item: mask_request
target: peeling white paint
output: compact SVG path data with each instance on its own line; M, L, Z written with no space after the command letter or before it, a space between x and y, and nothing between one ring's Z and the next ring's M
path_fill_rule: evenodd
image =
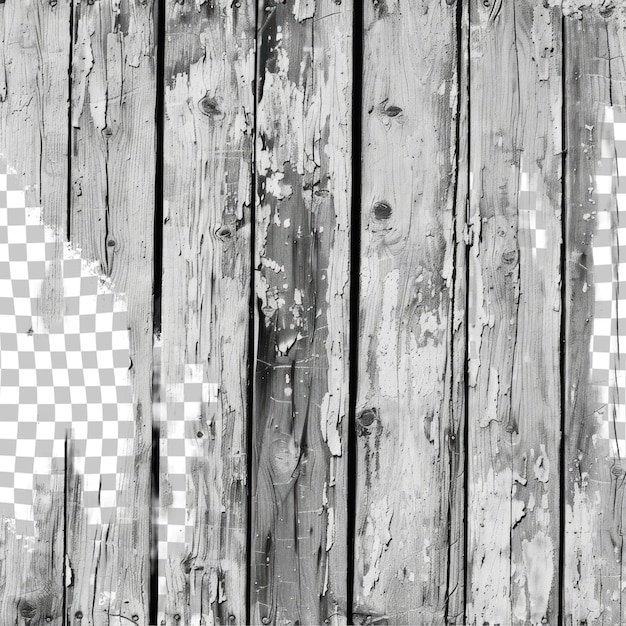
M358 561L366 568L362 579L362 593L366 598L370 595L380 575L380 559L392 539L390 529L393 512L389 505L388 495L371 504L365 524L365 530L363 539L359 546L365 552Z
M316 0L294 0L293 5L293 14L296 19L301 22L307 19L313 18L315 16L316 4Z
M398 298L400 270L395 268L386 275L383 288L382 307L377 336L377 356L380 394L384 397L396 397L398 384L397 379L398 362L397 347L397 338L398 334L396 310Z
M554 548L552 539L543 532L539 530L530 541L523 539L522 544L522 555L527 577L527 587L530 610L530 619L533 624L541 624L543 619L546 615L553 582L555 565L554 560Z
M498 413L498 402L500 391L499 375L498 370L494 367L490 365L486 403L483 415L479 417L479 425L482 427L487 427L491 421L500 421Z
M541 444L541 454L537 458L534 464L534 470L535 478L539 481L543 483L547 483L549 479L550 469L550 462L547 456L545 446L544 444Z
M470 511L476 511L479 515L470 528L469 547L471 574L471 600L468 604L469 623L511 624L510 538L512 523L510 499L510 490L513 478L510 468L504 468L496 472L490 466L484 480L477 476L470 484Z

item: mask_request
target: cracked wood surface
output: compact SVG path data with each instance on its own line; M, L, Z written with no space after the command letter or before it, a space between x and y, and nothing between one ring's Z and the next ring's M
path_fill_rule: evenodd
M8 0L0 5L0 151L21 178L27 190L27 206L42 206L42 219L64 236L67 226L68 137L70 33L70 0L60 0L54 3L19 0ZM63 626L64 476L56 474L37 482L34 494L34 515L39 534L35 540L17 537L3 519L0 524L0 622L4 624ZM63 293L58 290L58 268L52 268L41 299L44 308L39 312L48 323L60 317Z
M558 614L559 513L560 350L561 150L561 14L556 10L527 0L510 3L470 2L470 170L472 178L470 205L468 444L468 624L517 624L555 622ZM493 93L497 89L498 103L494 106Z
M606 112L608 106L623 115L626 102L626 37L624 33L625 3L617 3L617 11L596 5L565 19L566 115L567 145L566 168L566 317L565 396L566 400L565 451L564 624L623 624L626 619L624 596L626 573L624 569L624 513L626 509L624 486L624 449L617 455L611 453L609 440L599 437L601 422L606 419L609 406L599 397L597 383L591 375L590 350L596 315L601 314L593 302L599 294L597 281L604 280L595 275L594 243L599 235L600 214L605 208L598 195L597 173L623 176L619 163L610 158L612 168L607 171L600 170L607 158L602 132L611 131ZM620 212L615 196L616 187L624 185L612 178L610 204ZM611 229L619 246L618 217L613 216ZM619 285L607 302L622 296ZM619 275L619 253L611 259ZM609 142L608 151L612 154L616 147Z
M162 309L162 376L166 385L183 383L186 364L204 364L205 380L217 386L217 402L209 404L192 420L194 460L187 484L187 512L193 524L193 538L188 552L171 551L166 565L167 599L159 624L246 624L247 484L248 343L251 264L252 162L254 99L254 41L255 3L249 0L184 3L168 0L165 5L164 179ZM167 474L161 473L161 494L172 492Z
M153 245L155 186L156 35L155 24L157 2L153 0L103 0L94 3L75 0L72 5L71 132L70 240L81 247L83 258L99 261L101 274L110 277L117 293L126 294L130 340L130 376L135 424L134 456L124 474L133 476L131 483L124 486L124 493L130 502L129 510L96 531L85 523L80 475L69 475L67 486L67 595L67 619L82 626L106 624L116 625L128 621L147 623L149 610L150 526L151 412Z
M193 455L185 488L193 539L186 549L171 551L164 570L169 593L158 626L217 624L347 624L405 624L619 624L625 621L623 555L624 463L598 435L604 411L589 371L596 288L593 264L596 194L606 106L626 110L626 3L517 0L364 1L364 25L355 20L353 0L162 0L164 21L158 24L159 0L8 0L0 3L0 149L30 188L29 203L43 206L43 220L81 246L128 299L137 436L131 516L93 534L83 520L80 479L69 471L65 512L63 475L38 484L34 510L42 534L32 543L16 537L5 522L0 527L0 622L22 626L150 623L150 456L154 254L161 256L160 322L164 384L183 384L188 365L202 365L205 383L217 385L218 397L190 421L186 449ZM45 286L42 315L52 324L63 314L59 264L53 265ZM352 101L354 29L362 39L362 102ZM163 192L162 250L152 236L158 187ZM360 207L351 207L352 158L361 160ZM362 108L361 155L352 153L352 115ZM156 181L156 128L163 129L163 180ZM349 457L349 393L355 393L354 457ZM349 341L357 342L356 378L349 380ZM161 467L160 486L165 504L172 487ZM350 292L358 296L359 318L350 320ZM164 68L156 66L158 33L164 43ZM350 268L351 248L360 241L359 268ZM559 432L564 418L564 465L559 456ZM353 562L347 529L355 528ZM360 211L361 233L354 237L356 211Z
M464 492L457 485L463 462L463 354L454 353L464 338L463 301L456 301L455 276L465 277L464 258L456 243L464 222L464 198L459 196L460 216L454 206L468 176L458 136L459 82L457 25L459 6L438 2L428 4L395 2L367 3L364 11L361 248L356 426L357 440L355 582L354 607L356 623L367 623L371 617L397 624L457 623L462 618L463 576L462 518Z
M252 624L346 624L347 609L347 446L351 168L352 2L328 0L281 2L270 0L258 3L258 58L255 174L257 183L256 194L255 283L257 304L252 467L251 616Z

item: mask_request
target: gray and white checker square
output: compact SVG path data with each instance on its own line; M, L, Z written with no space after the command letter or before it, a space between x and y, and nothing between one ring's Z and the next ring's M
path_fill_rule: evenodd
M521 249L526 249L530 251L533 262L540 264L544 261L545 250L547 246L546 211L541 200L544 195L537 192L540 179L538 172L528 173L523 162L520 175L519 190L519 244Z
M119 517L120 489L125 469L132 468L134 425L128 370L130 361L128 323L124 300L113 293L108 283L67 243L61 242L53 231L41 223L41 210L26 206L25 193L18 176L0 160L0 346L0 422L4 434L0 447L0 516L13 521L18 535L36 536L33 514L33 492L35 481L44 481L53 472L63 472L67 437L74 457L74 469L83 475L84 501L88 524L100 525ZM47 328L41 314L40 294L52 262L59 262L62 274L64 312L59 328Z
M218 384L207 382L205 368L200 364L186 364L184 374L184 381L171 383L164 380L161 365L161 346L157 341L154 352L153 418L160 431L160 493L157 549L158 559L158 597L157 601L159 620L164 619L167 605L168 573L175 571L178 565L172 570L168 563L178 564L191 549L195 522L195 510L188 498L188 490L193 460L203 453L197 437L198 423L209 406L218 402Z
M591 369L590 380L601 408L598 414L602 416L598 436L609 442L612 456L623 458L626 453L626 400L625 396L626 374L626 110L616 107L605 107L604 118L599 125L600 150L596 163L593 187L594 211L584 218L596 220L592 241L593 261L594 313L590 352Z

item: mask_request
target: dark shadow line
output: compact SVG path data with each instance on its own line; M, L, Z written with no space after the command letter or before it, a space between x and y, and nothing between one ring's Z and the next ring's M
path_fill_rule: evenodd
M353 67L352 106L352 159L350 247L350 289L349 354L349 383L347 490L347 612L348 624L354 624L355 551L357 506L357 479L358 473L356 427L356 412L358 381L358 355L360 309L359 305L360 285L361 226L362 134L364 23L363 4L358 0L354 0L353 13L352 61Z
M67 614L68 606L67 598L68 590L67 570L65 562L68 552L67 530L68 526L68 508L69 478L71 474L71 468L68 467L69 453L69 433L66 432L64 447L64 488L63 511L63 546L62 569L63 590L62 609L63 613L62 622L63 626L67 626L69 617Z
M567 305L568 278L567 263L567 198L568 194L567 157L567 138L568 134L567 113L567 66L566 62L567 52L567 26L565 17L561 14L561 39L562 43L561 84L562 93L561 112L561 236L562 240L560 254L561 288L560 347L559 365L560 373L560 401L559 482L559 546L557 591L558 597L558 613L557 622L559 626L564 626L564 590L563 585L565 569L565 532L566 522L565 518L566 496L566 417L567 383L566 369Z
M71 230L72 185L72 135L73 131L72 122L72 73L73 57L74 35L74 1L72 0L70 7L69 32L70 36L68 76L68 114L67 161L67 178L66 182L67 186L66 193L66 218L65 233L67 241L70 242ZM61 226L59 223L59 230Z
M73 0L70 4L69 27L69 33L70 39L68 61L68 98L67 107L68 111L67 122L68 133L67 140L66 209L66 216L65 235L68 242L70 241L71 231L72 185L72 77L74 34L74 4ZM65 560L68 550L67 530L68 526L68 500L69 486L68 455L68 434L66 433L64 448L64 486L63 509L63 556L61 565L62 569L63 592L62 605L62 626L68 625L68 584Z
M470 490L469 471L470 446L469 373L468 363L469 357L469 333L470 321L469 317L471 290L470 285L471 276L470 265L470 245L466 243L465 254L465 300L466 320L464 332L465 362L463 381L465 398L463 421L464 437L463 481L464 501L463 540L463 593L464 623L467 619L467 609L469 597L468 589L469 585L469 569L468 565L470 556L469 547L469 499ZM466 76L467 84L467 162L466 181L467 197L465 211L465 220L468 227L471 213L471 137L471 58L469 54L471 47L471 6L468 1L467 16L467 29L465 47L467 54Z
M446 596L444 608L444 623L455 623L459 616L455 614L454 621L450 621L449 606L451 593L452 547L457 539L452 532L455 507L458 503L459 471L458 455L462 454L463 469L462 496L462 525L463 542L461 560L462 571L458 575L463 577L463 612L466 605L467 520L467 499L468 419L468 378L467 357L468 335L469 261L469 247L458 239L460 218L463 225L467 224L467 206L469 190L469 161L468 157L469 137L462 137L463 125L463 113L467 115L466 124L469 119L469 86L468 81L469 63L465 64L467 43L463 38L464 30L465 2L459 0L456 5L455 25L456 41L456 68L458 91L455 128L455 164L456 174L453 191L453 246L455 261L453 271L450 309L451 313L450 322L452 326L450 350L450 361L452 369L450 377L450 414L453 424L456 424L458 392L456 367L458 356L463 357L463 381L462 396L463 410L457 425L459 431L450 433L458 442L455 447L451 442L449 446L450 462L450 479L447 518L448 545L447 551ZM461 348L463 355L455 355L456 335L457 289L460 279L465 281L463 309L463 341ZM463 276L457 271L458 249L463 244L464 259ZM459 182L465 174L465 197L459 197ZM456 580L454 584L455 590L460 581ZM469 126L464 129L469 134ZM465 173L461 168L465 165Z
M247 414L246 433L247 505L246 516L247 538L245 586L246 624L251 624L252 606L252 566L253 532L252 528L253 514L252 474L254 470L253 464L254 426L254 409L255 343L255 268L256 230L256 200L257 188L256 165L257 123L257 113L260 48L259 25L259 14L263 7L263 0L259 0L256 4L254 27L254 76L252 81L253 113L251 175L249 207L250 215L250 239L249 262L250 271L249 284L249 309L247 375Z
M156 33L156 66L156 83L157 93L155 111L156 139L155 195L153 269L153 332L158 335L161 331L161 311L163 251L163 193L164 157L164 116L165 78L164 74L165 58L165 0L157 0Z
M155 335L160 334L161 328L162 262L163 230L163 173L164 161L163 157L164 133L164 93L165 25L165 0L157 0L156 31L156 87L155 120L156 134L155 157L155 197L153 235L153 341ZM150 514L150 570L149 593L149 624L157 624L158 599L158 516L160 465L160 426L152 423L151 458L151 491ZM159 372L159 385L161 380L161 372ZM154 510L155 504L157 508L156 515ZM155 398L152 392L153 403Z

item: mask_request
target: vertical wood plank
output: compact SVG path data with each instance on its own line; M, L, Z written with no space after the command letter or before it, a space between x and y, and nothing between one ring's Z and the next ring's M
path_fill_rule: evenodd
M42 218L47 225L57 230L61 237L65 236L67 217L67 155L68 137L70 38L70 0L51 3L34 0L8 0L0 5L0 153L6 156L7 164L16 170L27 190L26 196L27 206L42 207ZM60 626L63 622L63 534L64 522L63 475L54 475L48 480L38 480L34 495L37 539L18 538L4 519L0 526L0 623L28 625L50 624ZM47 290L40 299L43 308L39 313L48 321L58 317L63 294L51 271Z
M356 622L406 624L460 623L463 619L463 501L465 318L465 254L463 236L467 187L467 144L460 134L468 118L461 108L458 59L463 59L461 32L464 10L461 3L405 3L389 1L365 4L363 75L362 235L357 413L357 521L354 612Z
M159 535L160 569L159 624L246 624L248 361L250 285L251 281L251 228L254 92L254 49L255 1L182 2L167 0L165 26L164 182L162 316L162 370L166 417L161 427L162 447L161 478L162 527ZM182 404L192 389L190 374L211 391L199 404ZM173 532L179 523L183 534L177 538ZM176 424L184 424L177 440Z
M81 257L98 261L100 274L111 278L116 293L126 296L130 337L130 375L135 426L134 458L129 459L123 473L131 478L124 491L130 510L119 512L113 521L96 530L85 522L81 478L73 475L68 482L67 564L70 581L67 597L68 620L72 623L90 624L147 623L149 610L151 419L153 242L153 218L155 202L156 4L154 0L104 0L93 2L73 1L73 42L71 100L71 180L70 235L72 243L81 247Z
M350 260L352 33L352 1L321 0L281 2L268 0L259 3L256 141L256 198L255 279L257 304L252 473L251 624L346 624L347 565L346 501Z
M559 514L560 351L561 141L561 16L558 10L531 1L498 2L472 0L470 8L470 168L472 179L470 202L469 393L468 624L513 624L556 622L558 610Z
M622 160L626 155L625 137L620 124L626 124L625 8L620 3L607 7L597 7L571 12L565 20L566 171L566 331L565 518L565 537L564 624L622 624L626 618L624 606L624 515L626 508L624 485L626 447L624 385L626 364L621 343L621 301L624 297L622 241L625 226L623 196L625 185Z

